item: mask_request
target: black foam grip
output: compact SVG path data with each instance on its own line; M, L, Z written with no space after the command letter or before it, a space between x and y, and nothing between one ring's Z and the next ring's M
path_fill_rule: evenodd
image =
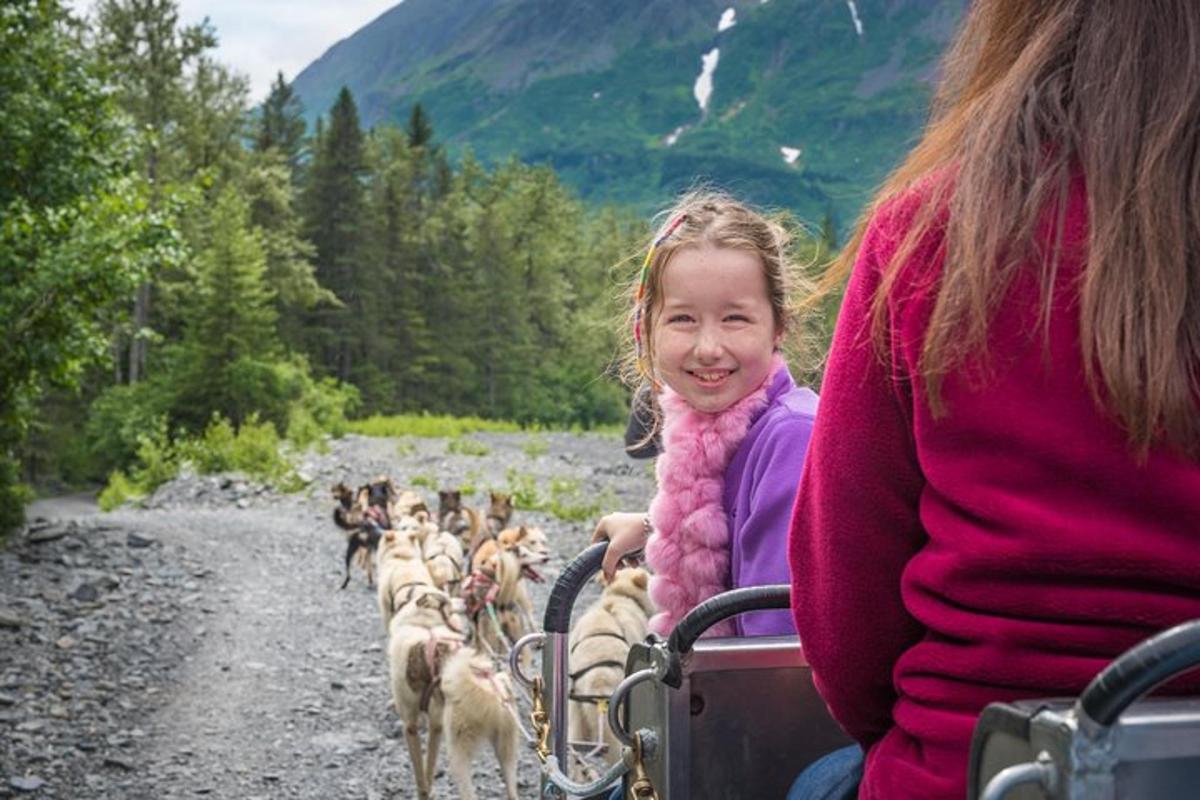
M590 546L577 556L568 564L555 582L547 602L543 623L543 630L547 633L568 633L574 603L583 586L600 570L608 542L599 542Z
M1129 705L1164 682L1200 665L1200 620L1194 620L1169 629L1136 645L1120 656L1097 675L1081 694L1079 702L1085 713L1094 721L1105 727L1112 725Z
M711 626L727 618L746 612L761 610L788 609L790 604L790 587L784 584L740 588L718 594L695 607L675 626L668 639L667 649L670 653L681 656L689 652L697 639Z

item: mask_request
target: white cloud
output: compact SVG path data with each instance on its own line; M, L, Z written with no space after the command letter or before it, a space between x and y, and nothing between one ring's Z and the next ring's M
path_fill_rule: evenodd
M736 25L736 9L731 7L726 9L723 13L718 23L718 32L722 32Z
M251 101L258 102L264 99L277 72L282 71L286 80L292 80L305 67L338 41L351 35L403 0L343 0L333 3L323 0L178 0L180 22L185 25L199 23L206 15L216 30L219 42L216 59L250 79ZM85 13L93 4L93 0L68 0L70 7L78 13Z
M786 163L790 165L795 164L801 154L801 150L797 148L785 146L781 146L779 149L782 156Z

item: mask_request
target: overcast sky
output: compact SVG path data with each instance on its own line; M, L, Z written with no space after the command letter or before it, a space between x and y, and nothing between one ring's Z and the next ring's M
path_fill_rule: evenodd
M181 24L199 23L206 15L216 30L219 41L216 59L249 77L253 103L263 100L278 70L289 81L336 42L350 35L402 0L220 0L178 0ZM80 14L91 8L94 0L68 0L68 4Z

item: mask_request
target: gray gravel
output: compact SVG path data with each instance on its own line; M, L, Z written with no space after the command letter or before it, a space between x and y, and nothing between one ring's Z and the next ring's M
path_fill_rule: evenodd
M332 522L328 487L339 480L356 485L379 473L391 474L400 485L430 484L420 490L434 506L437 486L471 485L477 490L470 500L482 507L487 491L522 484L547 497L556 483L560 504L571 506L598 504L601 511L645 508L654 487L648 464L627 459L617 437L567 434L478 434L471 437L482 456L450 451L449 440L344 438L298 460L309 490L285 496L236 476L183 476L159 490L142 508L99 514L77 499L35 506L34 512L58 519L37 520L0 550L0 797L77 798L404 798L414 796L400 725L390 707L383 633L373 595L357 572L346 591L339 591L344 539ZM515 521L544 527L556 553L545 575L552 582L568 559L588 544L592 520L573 522L518 508ZM490 753L476 761L476 787L481 798L502 798L502 788ZM521 755L521 795L537 797L537 760L529 749ZM435 795L457 796L446 774L438 773ZM544 603L548 584L534 587L535 603Z

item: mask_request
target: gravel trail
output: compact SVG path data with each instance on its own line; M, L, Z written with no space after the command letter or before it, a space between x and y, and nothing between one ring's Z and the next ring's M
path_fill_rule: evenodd
M142 508L99 514L78 497L36 506L30 530L0 548L0 797L85 798L407 798L415 795L400 726L390 706L384 634L373 593L357 571L346 591L339 591L344 540L330 518L329 486L340 480L356 485L385 472L403 486L417 485L434 507L437 487L474 486L471 502L481 508L488 488L524 487L567 508L598 507L601 511L645 508L654 484L646 464L628 460L615 436L563 434L477 434L468 448L444 439L371 439L353 436L332 442L326 454L309 453L300 462L310 490L286 497L231 476L184 476L162 488ZM555 553L546 574L549 582L588 541L592 520L567 522L548 514L518 509L514 521L544 527ZM503 796L494 760L484 752L475 763L476 790L484 799ZM531 750L521 754L521 797L537 797L537 764ZM434 796L458 796L440 768ZM548 584L534 587L535 604L543 604Z

